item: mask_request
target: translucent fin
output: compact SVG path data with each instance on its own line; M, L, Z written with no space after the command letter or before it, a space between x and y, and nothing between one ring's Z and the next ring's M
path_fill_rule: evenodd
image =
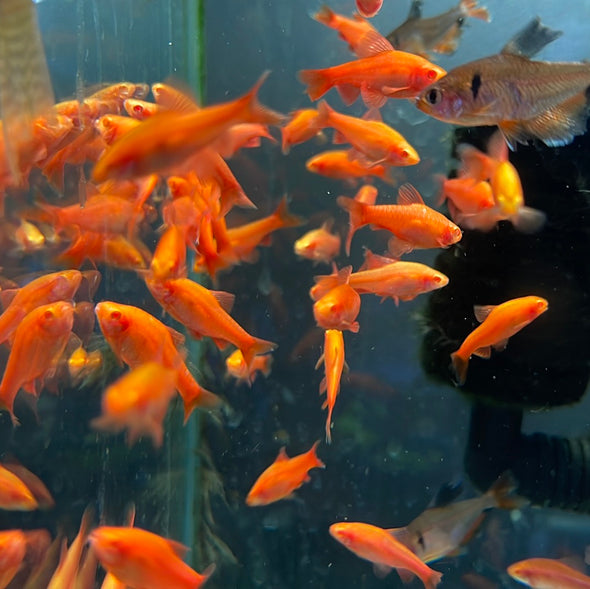
M541 23L540 17L537 16L522 29L514 35L502 49L500 53L517 55L530 58L551 42L563 35L563 31L553 30Z
M474 314L478 322L482 323L489 315L496 305L474 305Z

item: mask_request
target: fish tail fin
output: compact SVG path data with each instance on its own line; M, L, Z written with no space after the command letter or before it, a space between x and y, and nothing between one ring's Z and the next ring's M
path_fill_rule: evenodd
M326 442L329 446L331 443L331 419L332 409L331 406L328 410L328 415L326 419L325 431L326 435Z
M517 483L510 471L504 471L491 486L487 493L493 500L496 507L504 509L518 509L528 504L528 500L522 497L515 495L510 495L517 489Z
M478 6L477 0L461 0L460 7L464 14L468 16L473 18L477 18L489 22L490 20L490 16L488 10L484 7Z
M276 343L261 339L257 338L253 338L254 340L253 342L247 349L241 350L244 357L245 362L249 369L251 368L254 357L258 355L262 355L267 354L276 349L277 345Z
M313 19L329 27L333 27L333 22L335 14L328 6L324 5L318 10L318 12L313 15Z
M317 100L327 92L330 90L333 85L331 78L326 74L325 70L317 69L319 70L313 70L301 70L299 73L299 80L307 86L307 91L309 98L313 101Z
M441 581L443 574L437 571L432 570L428 577L424 579L424 583L425 589L435 589Z
M246 103L249 115L250 122L272 125L276 125L280 123L284 120L284 116L277 112L261 104L258 99L258 91L268 76L270 72L266 71L261 76L254 86L252 88L243 98Z
M281 228L295 227L301 225L305 223L304 219L298 216L293 214L289 211L288 206L287 198L285 195L281 200L277 208L274 213L274 215L280 224Z
M311 449L307 453L311 460L313 465L312 467L325 468L325 464L321 461L317 455L316 450L317 452L317 447L320 443L320 440L316 440Z
M348 211L350 217L349 228L346 243L346 254L350 256L350 248L352 239L355 232L366 223L364 219L364 215L365 205L362 203L348 197L340 196L337 200L338 205Z
M442 174L435 174L433 177L438 189L436 200L436 204L439 208L447 199L446 195L444 191L444 182L448 179Z
M310 295L313 300L316 301L328 292L340 284L339 278L337 272L336 274L319 276L315 277L316 283L312 288L310 292Z
M465 383L468 366L468 359L463 358L457 351L451 354L452 367L455 374L457 384L460 386Z
M196 381L186 366L183 363L178 370L178 375L177 388L183 399L185 416L184 423L186 423L192 412L196 408L203 408L209 410L216 409L223 403L220 397L204 388Z
M527 234L535 233L543 227L546 221L546 216L544 212L527 206L522 206L514 217L511 218L512 223L516 229L520 232Z

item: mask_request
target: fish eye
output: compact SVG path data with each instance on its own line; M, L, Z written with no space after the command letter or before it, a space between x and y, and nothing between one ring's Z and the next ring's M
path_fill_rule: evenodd
M442 99L442 93L440 89L436 88L431 88L426 94L426 101L432 105L436 105L440 103Z
M48 309L43 313L43 318L46 320L50 320L54 318L54 312Z
M117 321L119 321L121 318L121 312L119 311L112 311L111 314L111 319Z
M437 77L437 72L433 69L429 69L426 74L427 79L431 80L435 80Z
M133 111L136 113L142 113L143 109L144 108L140 105L136 105L133 107Z
M404 150L401 151L401 154L400 154L403 159L407 159L409 156L410 155L408 151L404 149Z

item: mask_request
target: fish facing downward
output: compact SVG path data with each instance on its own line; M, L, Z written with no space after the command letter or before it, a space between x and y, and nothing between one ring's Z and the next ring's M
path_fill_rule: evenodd
M558 146L570 143L576 135L585 134L586 127L588 94L590 89L590 64L579 62L555 62L533 61L519 55L504 53L470 62L455 68L421 92L416 102L417 107L434 118L453 124L469 126L498 125L511 147L535 138L550 146Z
M536 296L525 296L507 301L499 305L475 306L474 311L476 318L482 324L469 334L457 351L451 354L452 365L456 376L457 384L462 385L466 379L469 358L474 355L484 358L490 357L492 347L500 351L506 347L508 339L534 320L548 309L548 302L544 298Z
M404 582L410 581L414 575L418 576L426 589L434 589L440 582L442 574L429 568L425 563L408 548L401 543L387 530L369 524L357 522L340 522L331 525L329 531L334 538L359 557L372 562L376 572L380 575L387 575L392 568L396 569Z

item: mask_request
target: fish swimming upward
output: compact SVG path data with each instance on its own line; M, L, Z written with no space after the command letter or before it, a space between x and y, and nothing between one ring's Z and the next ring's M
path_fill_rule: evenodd
M396 49L416 53L425 57L431 52L450 54L456 50L465 20L469 17L481 19L489 22L490 18L487 8L478 6L477 0L462 0L454 7L439 15L429 18L421 18L422 0L413 0L410 9L407 19L398 27L389 33L386 37Z
M555 62L533 61L521 55L502 53L464 64L452 70L439 80L423 90L416 102L417 107L434 118L453 124L469 126L498 125L512 150L517 143L526 143L531 139L539 139L549 146L557 146L569 144L576 135L585 134L590 92L590 63L580 62Z

